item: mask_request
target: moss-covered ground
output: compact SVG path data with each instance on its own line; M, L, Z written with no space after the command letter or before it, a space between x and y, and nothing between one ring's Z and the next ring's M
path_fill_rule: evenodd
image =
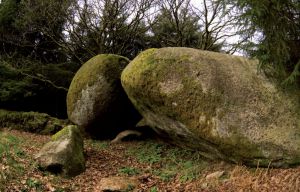
M0 133L0 191L73 191L97 191L100 180L105 177L114 176L137 177L140 183L136 189L139 191L252 191L300 191L300 168L281 169L263 168L246 168L245 166L229 164L225 162L214 162L204 159L196 152L176 147L165 143L156 139L150 139L142 141L128 141L112 145L109 141L97 141L88 139L85 141L86 171L80 175L72 179L64 179L46 172L40 171L37 165L34 161L33 157L45 143L49 141L52 137L11 130L3 129ZM221 177L211 177L211 173L224 172Z
M26 131L26 132L30 132L44 134L53 134L60 130L67 124L67 120L62 120L52 117L49 115L44 113L32 112L27 112L11 111L0 109L0 129L6 127L4 128L9 128Z

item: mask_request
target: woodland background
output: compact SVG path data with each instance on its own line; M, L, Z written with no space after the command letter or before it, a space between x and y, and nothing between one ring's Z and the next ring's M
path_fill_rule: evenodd
M300 53L300 2L296 0L202 0L196 1L182 0L32 0L0 0L0 108L13 110L45 112L55 117L66 118L66 108L65 99L69 85L75 73L83 63L95 55L105 53L118 54L132 59L140 52L148 48L173 47L189 47L232 54L237 53L244 56L257 58L260 62L259 70L264 72L281 87L285 89L298 89L299 85Z

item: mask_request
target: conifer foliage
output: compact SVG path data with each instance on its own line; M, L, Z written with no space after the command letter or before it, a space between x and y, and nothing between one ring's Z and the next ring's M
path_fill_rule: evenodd
M299 83L300 73L300 0L240 0L234 1L228 0L238 8L239 26L243 31L242 35L252 38L256 37L256 44L250 43L251 47L248 47L251 55L256 57L260 60L261 68L268 74L280 79L285 84L295 84Z

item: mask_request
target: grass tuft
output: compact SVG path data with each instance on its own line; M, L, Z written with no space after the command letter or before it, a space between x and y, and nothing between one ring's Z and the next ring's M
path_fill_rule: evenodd
M126 175L131 176L136 175L140 173L140 170L136 169L138 168L130 167L124 167L120 169L119 168L119 172Z
M156 143L149 141L145 142L142 142L138 145L134 147L127 149L127 155L135 157L140 163L145 163L150 164L151 169L150 172L159 177L163 182L168 182L178 176L181 182L185 182L194 180L198 178L208 165L207 161L204 159L197 153L188 149L180 148L166 144Z
M24 165L23 165L17 161L21 158L25 158L25 153L19 147L21 140L9 134L2 132L0 132L0 191L4 190L5 183L9 180L17 178L18 176L19 175L24 173Z

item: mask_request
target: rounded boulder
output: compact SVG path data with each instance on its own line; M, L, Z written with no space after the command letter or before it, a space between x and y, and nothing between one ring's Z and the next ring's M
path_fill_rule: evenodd
M222 159L254 166L269 166L282 167L300 164L300 109L299 94L295 93L284 92L278 88L262 74L257 73L257 61L230 55L187 48L163 48L159 49L150 49L143 52L126 67L121 76L122 84L131 101L142 115L147 123L159 134L182 146L187 146L199 150L204 156L214 159Z
M115 136L119 132L126 129L128 127L134 126L140 118L138 113L129 100L122 87L120 81L121 72L126 67L129 62L127 58L118 55L110 54L101 54L92 58L88 61L78 70L73 79L69 88L67 96L67 110L69 119L74 123L81 127L92 136L96 138L107 138Z

